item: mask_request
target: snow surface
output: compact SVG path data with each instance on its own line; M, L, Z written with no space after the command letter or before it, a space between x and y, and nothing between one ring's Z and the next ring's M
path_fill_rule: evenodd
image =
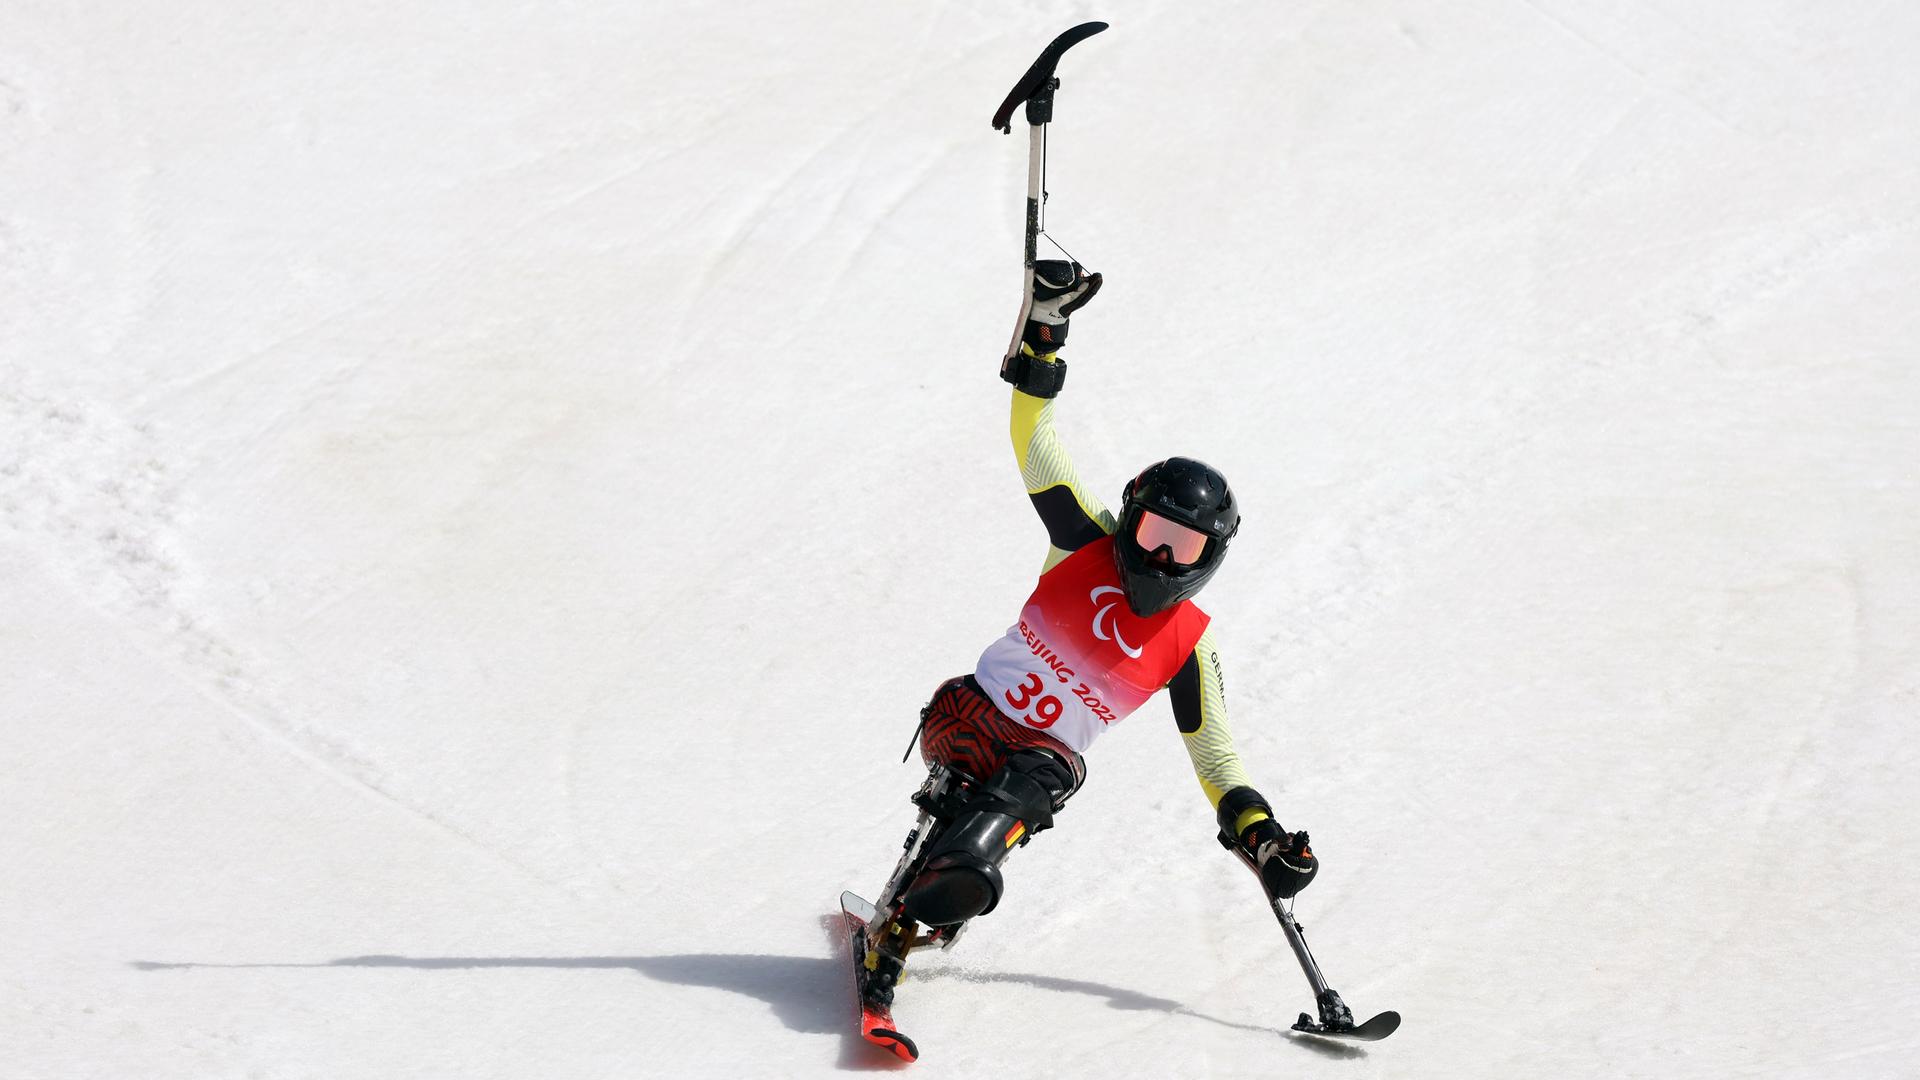
M922 701L1009 623L1045 545L1014 474L995 364L1014 314L1025 145L985 122L1040 43L1085 17L1115 24L1068 57L1054 135L1051 230L1110 283L1075 326L1062 432L1103 493L1167 452L1205 456L1235 480L1247 523L1211 591L1240 750L1289 827L1310 827L1326 869L1297 909L1332 980L1359 1012L1400 1009L1401 1032L1361 1050L1286 1035L1308 992L1252 882L1224 853L1161 703L1094 747L1090 786L1010 868L1010 893L953 954L916 959L898 1011L931 1076L1706 1077L1920 1076L1920 802L1913 794L1920 657L1920 9L1876 0L1016 5L589 3L11 4L0 13L0 1077L802 1077L891 1067L858 1042L826 917L842 887L872 893L896 857L920 769L899 761Z

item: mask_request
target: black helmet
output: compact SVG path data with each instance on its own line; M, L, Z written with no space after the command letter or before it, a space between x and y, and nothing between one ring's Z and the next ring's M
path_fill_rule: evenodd
M1114 550L1129 607L1139 616L1151 616L1195 595L1216 571L1239 524L1239 511L1224 476L1204 462L1177 456L1151 465L1126 485Z

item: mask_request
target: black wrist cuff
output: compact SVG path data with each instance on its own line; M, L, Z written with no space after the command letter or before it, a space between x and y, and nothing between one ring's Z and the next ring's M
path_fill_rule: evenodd
M1235 823L1242 814L1251 809L1257 809L1266 813L1271 818L1275 816L1270 805L1253 787L1241 786L1230 790L1223 795L1217 807L1217 817L1223 834L1236 840L1240 839L1234 830Z
M1021 351L1003 360L1000 375L1002 379L1030 396L1046 399L1054 398L1064 385L1066 366L1064 360L1044 361Z

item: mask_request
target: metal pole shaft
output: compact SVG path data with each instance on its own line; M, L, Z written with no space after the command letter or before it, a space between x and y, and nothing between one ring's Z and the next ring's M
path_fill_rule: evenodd
M1003 367L1019 354L1025 325L1032 303L1032 294L1042 200L1045 124L1030 125L1028 184L1021 284L1022 300L1010 343L1003 359Z
M1030 125L1030 136L1026 225L1025 234L1025 265L1031 268L1036 259L1036 242L1040 227L1041 204L1044 197L1043 184L1045 124Z
M1273 909L1283 927L1286 936L1316 996L1316 1000L1329 989L1321 974L1300 930L1291 915L1275 900Z

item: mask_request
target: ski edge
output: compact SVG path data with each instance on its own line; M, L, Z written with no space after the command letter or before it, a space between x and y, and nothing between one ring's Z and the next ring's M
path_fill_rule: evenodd
M909 1037L896 1029L889 1010L875 1010L868 1007L859 994L859 965L866 946L866 931L877 912L872 904L851 891L844 891L840 897L841 910L845 919L856 1005L859 1011L859 1025L862 1038L870 1044L887 1050L907 1062L917 1061L919 1054L917 1046Z

